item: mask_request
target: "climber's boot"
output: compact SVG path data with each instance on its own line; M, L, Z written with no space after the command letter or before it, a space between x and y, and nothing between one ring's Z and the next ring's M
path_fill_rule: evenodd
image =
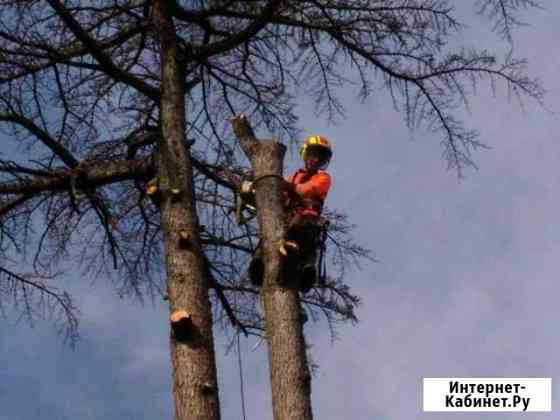
M315 266L311 264L306 264L301 268L300 275L300 289L304 294L310 291L313 286L317 283L317 274Z

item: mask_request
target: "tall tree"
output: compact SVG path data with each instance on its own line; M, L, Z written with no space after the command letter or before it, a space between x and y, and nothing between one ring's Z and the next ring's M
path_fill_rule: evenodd
M287 263L279 251L285 244L287 233L286 215L284 214L283 183L282 176L285 147L275 140L259 141L255 136L253 130L245 117L241 115L232 118L234 129L243 150L251 162L255 179L259 181L255 186L255 198L258 214L264 269L263 287L261 293L265 316L266 334L268 349L274 419L312 419L311 396L311 374L308 366L298 290L300 289L297 276L289 276L283 268Z
M257 187L258 221L238 226L233 213L237 178L249 175L243 168L244 154L250 159L254 175L281 174L283 151L278 142L257 141L251 129L234 119L239 144L233 140L226 118L244 112L256 127L292 144L300 134L293 105L302 89L315 97L317 111L331 118L344 111L335 91L354 77L362 100L374 92L375 81L380 79L411 127L423 123L441 136L446 158L457 171L472 163L470 152L481 144L475 132L465 127L454 113L482 80L503 84L514 94L540 100L543 90L524 73L524 61L508 55L503 61L486 51L450 47L447 42L462 29L448 0L255 0L169 1L159 0L13 0L0 2L0 127L17 152L6 152L0 161L0 224L3 288L30 317L39 309L60 311L72 338L76 327L73 302L65 292L52 287L52 278L69 255L76 256L86 269L113 277L121 294L163 293L169 298L170 314L185 316L187 337L174 330L171 341L177 419L220 418L212 330L212 306L217 307L215 323L268 338L275 419L311 419L309 378L299 304L326 315L328 323L355 319L353 309L358 301L339 276L303 298L287 282L278 282L282 262L275 252L284 232L278 179L269 178ZM490 17L498 34L509 40L523 8L538 6L534 0L479 0L479 12ZM369 254L350 240L346 217L332 212L331 254L341 270L350 260ZM259 232L263 239L266 264L263 298L265 320L259 312L259 291L246 284L243 263L252 252ZM32 255L29 270L23 270L27 255Z
M161 227L165 246L165 256L170 307L171 311L188 309L192 330L187 345L179 344L179 340L171 340L176 415L178 419L196 418L216 419L220 417L212 329L212 316L209 298L208 280L198 232L199 228L193 189L193 170L190 157L185 148L185 97L181 71L178 60L177 36L166 0L155 0L153 4L153 25L158 28L161 72L161 94L159 106L161 137L159 143L157 171L160 200ZM181 240L188 241L187 246L181 246Z

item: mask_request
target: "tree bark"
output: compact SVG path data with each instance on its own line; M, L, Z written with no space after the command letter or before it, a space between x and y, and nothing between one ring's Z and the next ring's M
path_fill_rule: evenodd
M170 342L173 373L173 382L176 416L176 420L215 420L220 418L216 370L212 326L212 317L209 299L209 282L199 238L199 226L193 189L193 176L191 156L185 141L185 103L182 76L177 61L176 33L166 0L155 0L153 4L153 20L155 29L159 35L161 51L160 55L162 76L160 111L162 138L159 143L158 174L157 179L160 197L161 224L165 243L165 257L170 314L183 310L189 314L190 328L186 337L180 336L172 330Z
M274 140L257 140L248 122L243 116L232 118L233 128L243 150L251 162L254 178L257 182L255 186L263 260L265 269L261 298L264 309L272 394L274 420L312 420L311 393L311 378L307 360L300 301L296 279L285 278L283 267L285 262L279 251L286 233L286 224L282 191L284 182L281 178L285 151L285 147Z

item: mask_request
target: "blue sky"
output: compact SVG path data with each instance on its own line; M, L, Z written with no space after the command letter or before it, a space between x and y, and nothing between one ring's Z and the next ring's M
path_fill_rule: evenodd
M529 59L529 74L539 76L548 92L545 101L551 113L528 102L524 110L500 96L495 97L481 88L463 119L481 132L481 139L492 148L473 155L479 170L468 170L463 181L445 167L439 138L421 129L410 132L382 89L362 105L350 91L341 93L348 117L332 126L313 114L313 105L302 98L299 107L302 127L308 134L319 132L334 140L335 156L330 168L335 181L327 205L348 213L357 226L356 239L372 250L379 262L349 273L347 281L364 301L358 311L359 325L340 327L338 340L332 344L324 322L305 327L314 361L320 366L312 384L315 417L324 420L345 418L387 420L443 418L439 415L421 412L421 378L426 377L553 377L553 413L560 399L556 384L560 368L560 340L555 333L558 323L560 227L558 116L554 112L560 102L560 87L557 79L560 3L544 2L547 11L532 10L523 17L531 26L518 29L515 38L515 54ZM164 302L142 304L120 299L102 277L93 282L77 274L65 277L64 286L74 295L81 310L81 341L75 352L65 347L48 322L39 322L33 328L8 316L1 324L0 371L0 420L25 420L172 418L167 312ZM248 419L271 419L265 344L252 351L255 341L242 342ZM236 354L224 354L225 340L218 336L220 385L223 419L240 419L239 382ZM473 16L461 42L506 51L508 46L488 36L486 21ZM517 418L519 414L454 414L453 419ZM522 418L532 420L553 418L554 414L527 413ZM292 155L287 166L294 170L298 160Z

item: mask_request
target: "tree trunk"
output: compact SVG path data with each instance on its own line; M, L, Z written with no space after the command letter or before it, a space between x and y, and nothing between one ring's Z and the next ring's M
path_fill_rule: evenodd
M278 251L286 234L286 228L281 179L285 147L274 140L257 140L247 120L242 116L232 119L234 130L246 155L250 159L255 180L267 175L255 184L262 252L265 270L261 294L265 317L274 420L312 420L311 397L311 378L307 361L298 285L294 280L283 276L284 259Z
M153 4L153 20L155 29L159 34L161 53L162 91L160 109L162 138L159 144L158 171L158 191L160 203L161 221L165 245L165 258L170 311L172 315L180 311L188 312L190 324L186 336L173 329L170 340L176 419L216 420L220 418L212 325L212 317L209 299L209 283L199 238L199 226L195 204L192 167L190 152L185 145L185 104L183 83L177 61L177 50L175 30L166 0L155 0Z

